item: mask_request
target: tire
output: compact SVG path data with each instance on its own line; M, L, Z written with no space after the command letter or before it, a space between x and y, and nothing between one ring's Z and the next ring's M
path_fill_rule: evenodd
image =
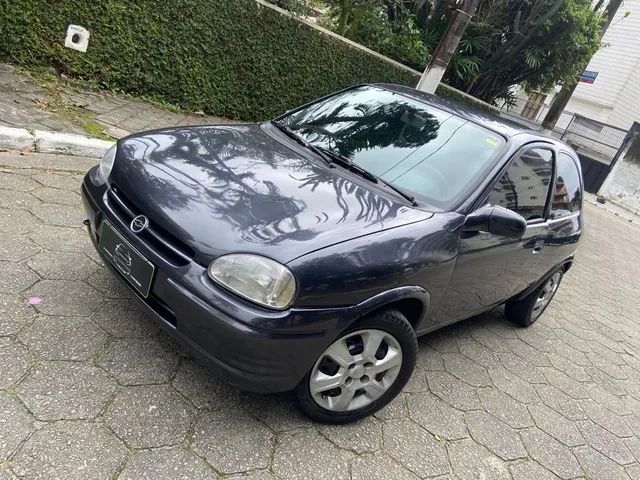
M368 316L343 332L320 356L296 388L295 395L298 408L305 416L317 422L332 424L344 424L358 420L374 413L392 401L404 387L410 378L415 366L418 345L415 332L405 317L397 310L386 310Z
M545 278L541 285L528 295L520 300L510 301L505 304L505 314L508 320L520 326L527 327L535 323L546 309L554 296L563 277L564 272L564 268L560 267Z

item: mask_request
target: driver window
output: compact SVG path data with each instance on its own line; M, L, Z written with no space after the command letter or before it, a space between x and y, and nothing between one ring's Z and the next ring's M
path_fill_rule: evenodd
M540 148L532 148L525 151L516 158L490 193L490 203L507 208L521 215L527 220L543 219L549 188L551 183L553 167L553 155L551 150Z

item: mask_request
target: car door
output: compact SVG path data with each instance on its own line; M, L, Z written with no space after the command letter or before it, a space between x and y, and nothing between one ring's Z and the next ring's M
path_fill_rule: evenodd
M579 166L579 161L574 155L564 151L559 151L556 157L554 179L549 210L547 235L544 239L544 247L538 256L539 266L543 273L548 272L569 257L573 255L576 249L576 244L582 232L582 211L583 186Z
M515 295L540 278L543 269L539 261L539 256L549 235L548 206L553 175L555 153L549 144L531 144L516 153L497 180L479 199L478 208L490 204L504 207L522 215L527 221L527 227L523 237L516 239L508 238L483 231L461 233L458 259L443 301L436 311L436 323L445 323L481 312Z

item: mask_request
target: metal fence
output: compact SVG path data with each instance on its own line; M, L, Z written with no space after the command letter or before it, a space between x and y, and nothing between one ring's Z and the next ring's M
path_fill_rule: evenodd
M610 164L623 143L628 131L578 114L564 111L560 116L551 134L572 146L576 151L605 164ZM541 131L541 124L540 120L525 117L512 111L503 110L500 115L520 123L523 127Z
M617 127L576 114L564 111L560 116L551 134L557 138L562 140L574 148L578 154L582 167L585 188L588 192L597 193L609 173L618 153L622 150L627 140L628 130ZM503 111L500 115L520 123L525 128L541 130L541 122L536 119L528 118L513 112Z
M560 138L570 145L578 152L603 163L610 164L616 154L623 144L628 131L624 129L600 122L580 115L574 114Z
M562 111L554 127L553 132L558 138L561 138L573 120L576 114L566 111Z

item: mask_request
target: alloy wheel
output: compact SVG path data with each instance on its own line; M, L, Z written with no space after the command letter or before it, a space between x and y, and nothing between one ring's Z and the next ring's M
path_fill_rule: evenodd
M533 309L533 317L537 318L542 312L549 303L553 297L558 287L561 277L561 272L556 272L545 282L540 292L538 297L535 302Z

